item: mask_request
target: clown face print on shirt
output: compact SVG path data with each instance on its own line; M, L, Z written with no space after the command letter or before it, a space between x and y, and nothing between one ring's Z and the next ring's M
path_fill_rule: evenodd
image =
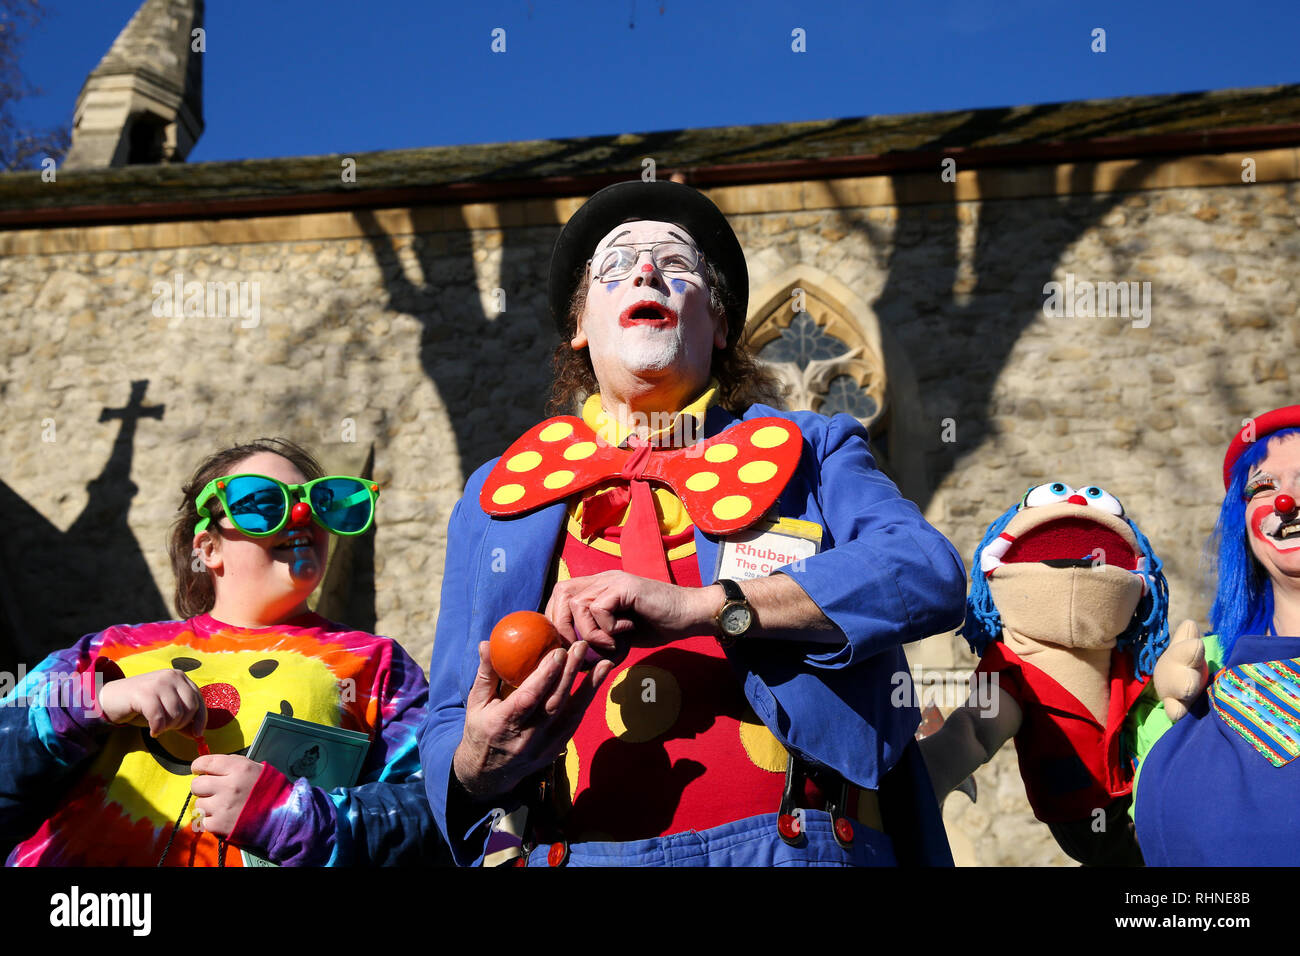
M208 710L204 741L212 754L245 754L268 712L292 716L330 726L340 726L339 676L320 655L320 645L313 640L310 648L295 646L296 635L288 631L273 637L274 627L256 632L260 639L251 641L246 631L200 635L182 630L165 646L149 648L104 648L123 678L163 669L181 669L199 688ZM115 765L107 790L108 801L118 804L129 819L147 819L155 825L174 821L193 780L189 767L199 753L196 740L183 732L168 731L153 739L146 728L131 727L116 735L118 752L100 758Z

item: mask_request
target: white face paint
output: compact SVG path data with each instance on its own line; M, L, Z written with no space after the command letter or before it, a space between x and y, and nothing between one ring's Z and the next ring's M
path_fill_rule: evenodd
M1246 506L1247 537L1252 553L1276 585L1287 579L1300 579L1300 514L1284 515L1277 511L1277 498L1284 494L1300 501L1300 438L1291 437L1282 439L1270 439L1266 457L1253 469L1244 489L1250 496Z
M674 307L669 297L649 287L643 287L635 297L643 302L655 302L677 314L678 321L665 320L662 325L652 320L632 320L629 325L616 327L606 326L601 329L618 330L613 337L612 346L624 368L635 374L661 372L673 366L687 351L680 314Z
M629 379L679 379L689 391L698 391L707 381L714 347L726 347L725 328L709 312L709 289L698 268L692 272L666 272L657 267L649 254L653 243L673 242L696 246L693 238L682 226L656 221L636 221L618 225L602 238L593 252L593 269L597 269L607 249L615 245L635 247L638 257L630 274L614 282L592 277L579 329L572 342L574 348L587 347L602 391L624 390Z

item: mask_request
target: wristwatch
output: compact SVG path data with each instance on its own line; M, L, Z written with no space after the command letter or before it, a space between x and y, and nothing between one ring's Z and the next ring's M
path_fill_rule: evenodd
M719 579L716 583L723 587L725 595L724 603L713 619L719 633L717 640L725 647L731 645L734 640L748 634L754 628L756 616L738 583L728 579Z

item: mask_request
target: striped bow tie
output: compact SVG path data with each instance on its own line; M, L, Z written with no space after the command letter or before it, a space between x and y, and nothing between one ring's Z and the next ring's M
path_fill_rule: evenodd
M1300 659L1241 665L1224 669L1216 675L1210 690L1210 701L1215 711L1225 724L1238 733L1275 767L1284 766L1300 755Z
M797 467L802 451L802 435L795 423L774 416L739 422L711 439L684 448L660 449L643 444L625 449L605 443L581 418L566 416L549 419L532 428L508 449L488 476L479 496L484 512L495 517L517 515L604 483L620 479L628 483L584 502L584 526L621 515L631 497L630 485L652 481L667 485L679 499L696 526L712 535L732 534L756 522L774 504Z

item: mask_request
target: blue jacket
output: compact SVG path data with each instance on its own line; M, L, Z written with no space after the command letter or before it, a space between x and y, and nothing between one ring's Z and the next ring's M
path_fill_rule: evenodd
M736 642L727 652L755 712L782 744L813 762L834 768L853 783L872 789L899 760L919 724L919 713L911 702L910 681L902 644L956 627L964 617L965 567L954 548L873 464L864 427L851 416L782 411L756 404L742 418L775 416L794 421L802 431L804 449L799 466L778 500L780 515L815 522L823 528L822 551L789 573L845 637L841 647L760 640ZM481 856L486 816L467 834L447 832L447 803L453 753L463 734L466 698L478 666L478 647L501 617L516 610L541 608L545 602L544 587L565 527L566 505L562 502L509 519L490 519L478 505L479 492L495 460L475 471L451 517L440 610L431 665L428 717L421 733L420 748L430 802L458 863L469 863ZM702 582L715 581L720 541L696 529L695 537ZM738 419L715 406L705 419L706 438L719 433ZM936 810L929 823L942 833Z

